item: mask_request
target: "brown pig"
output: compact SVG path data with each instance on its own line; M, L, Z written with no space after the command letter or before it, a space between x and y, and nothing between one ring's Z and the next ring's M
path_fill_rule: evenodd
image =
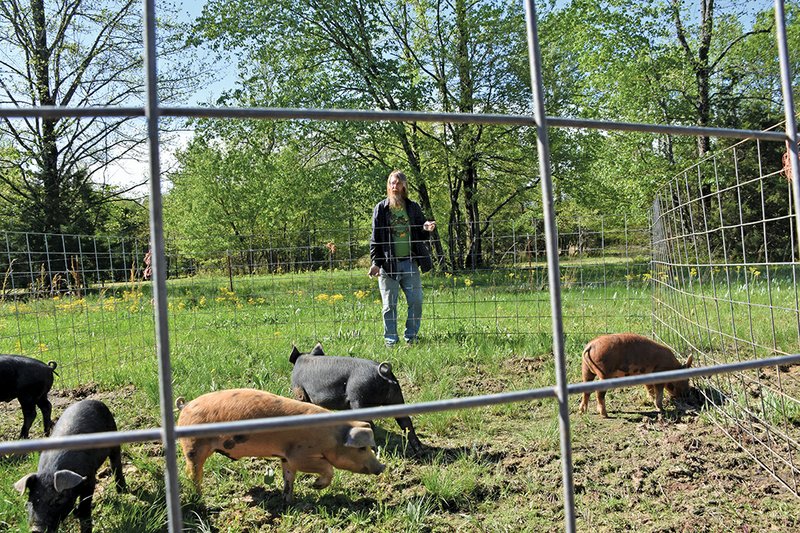
M295 475L297 471L320 474L313 486L318 489L329 486L333 477L333 467L366 474L379 474L386 468L378 460L372 449L375 445L373 432L367 422L351 421L330 426L298 428L247 434L226 434L217 436L184 438L179 439L186 462L187 472L200 493L204 463L212 453L218 452L234 460L244 457L281 457L284 482L283 498L286 503L292 502ZM177 426L284 416L329 413L326 409L311 404L253 389L230 389L204 394L186 404L179 397L176 404L180 412Z
M683 365L678 361L670 349L644 336L628 333L599 336L588 343L584 349L582 357L582 376L584 381L591 381L596 377L604 379L689 368L692 362L691 354ZM647 390L659 411L663 411L663 391L665 387L672 398L684 396L689 390L689 380L681 380L672 382L646 385ZM597 412L607 418L605 403L605 391L597 391ZM581 414L587 410L590 393L583 393L580 409Z

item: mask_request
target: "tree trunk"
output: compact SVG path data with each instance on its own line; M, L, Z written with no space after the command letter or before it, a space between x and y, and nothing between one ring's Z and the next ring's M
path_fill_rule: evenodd
M457 128L459 141L457 147L460 161L459 170L464 187L465 208L467 220L468 246L468 255L466 263L469 268L475 269L482 265L482 240L477 192L478 178L478 171L476 165L475 147L480 133L480 127L474 132L472 126L466 125ZM455 60L458 74L459 88L459 111L463 113L474 113L474 82L472 76L468 45L470 34L468 25L466 0L457 0L455 8L456 13L457 43Z
M695 69L698 90L697 109L699 126L706 127L710 125L710 75L709 54L713 30L713 18L714 0L701 0L701 27L700 42L698 52L698 59ZM710 149L710 138L706 136L698 136L698 155L701 159Z
M61 232L63 224L67 222L61 201L61 180L58 165L58 150L56 134L56 127L58 119L44 117L41 121L41 150L38 156L39 170L39 175L44 191L43 203L45 207L41 231L57 233ZM31 0L31 13L34 26L34 40L31 60L34 77L34 83L39 106L54 106L55 102L50 87L51 82L49 69L50 53L47 43L45 8L43 0Z

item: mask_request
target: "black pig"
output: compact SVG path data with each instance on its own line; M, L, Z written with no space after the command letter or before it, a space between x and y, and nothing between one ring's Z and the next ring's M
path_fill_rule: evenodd
M80 533L92 533L92 498L96 482L96 472L108 457L115 476L117 491L121 493L127 490L122 470L121 457L121 447L117 446L79 450L47 450L41 453L37 472L28 474L15 483L14 487L21 493L28 489L28 521L31 533L45 533L56 532L59 525L74 508L75 516L80 520ZM73 404L65 410L54 427L52 437L113 431L117 429L113 416L106 405L96 400L86 399Z
M291 379L293 392L296 399L312 403L328 409L341 410L362 408L375 406L404 404L404 399L400 386L388 362L380 363L366 359L347 357L324 356L322 346L318 343L310 353L302 354L294 346L289 359L294 366ZM397 422L407 436L409 444L414 452L420 452L423 446L416 435L410 417L397 417Z
M16 355L0 355L0 401L8 402L14 399L18 399L22 409L24 418L20 438L28 438L30 428L36 417L36 406L42 411L44 434L49 435L53 424L51 417L52 406L47 397L53 383L55 370L58 365L53 361L47 363L27 357Z

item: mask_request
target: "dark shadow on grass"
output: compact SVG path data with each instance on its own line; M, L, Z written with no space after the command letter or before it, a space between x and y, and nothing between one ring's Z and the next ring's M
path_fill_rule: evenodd
M274 519L279 517L288 509L296 509L302 511L310 511L323 507L333 515L344 509L349 511L366 510L373 509L377 502L372 498L363 498L353 499L341 493L328 491L327 493L319 495L312 493L308 493L300 495L295 491L293 503L284 504L281 489L273 488L266 488L262 486L253 486L245 493L244 499L251 507L258 507L268 513L270 523Z
M719 407L728 402L728 397L721 391L713 387L701 386L703 387L697 387L691 390L696 394L694 400L701 409L712 407Z
M441 447L431 446L426 446L424 450L415 457L416 461L421 464L432 465L449 465L455 463L461 458L468 457L480 464L493 465L500 463L508 457L509 453L504 451L490 450L485 446L479 448L474 446Z
M196 531L200 529L201 523L205 531L218 532L218 528L211 525L212 517L220 513L222 509L214 507L208 507L205 502L202 496L192 489L182 497L183 504L181 505L182 518L185 531Z
M664 411L660 412L655 408L644 410L627 410L623 407L619 409L608 408L608 418L624 420L628 422L638 423L644 420L659 421L679 422L686 416L693 416L710 404L705 396L709 394L710 390L700 390L692 387L686 395L680 398L670 398L665 394L664 401ZM577 416L596 416L599 420L603 418L591 411Z
M18 453L20 454L0 455L0 465L9 466L17 465L22 463L26 461L29 457L31 453Z
M378 425L373 424L374 435L377 446L385 453L405 457L406 459L413 460L425 454L428 447L422 441L423 449L418 452L414 451L404 436L397 432L387 430ZM394 420L387 420L386 423L394 423Z

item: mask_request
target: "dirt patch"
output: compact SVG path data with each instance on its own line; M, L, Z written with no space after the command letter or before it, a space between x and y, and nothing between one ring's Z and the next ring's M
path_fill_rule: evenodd
M52 415L54 424L60 415L69 405L84 399L94 399L102 401L108 405L115 414L118 426L123 427L120 423L120 419L127 419L128 413L122 413L123 410L129 410L133 397L140 392L132 385L128 385L112 390L102 390L96 383L89 383L78 387L67 389L54 389L49 392L48 397L53 408ZM17 438L22 425L23 415L17 399L8 402L0 403L0 439L9 440ZM37 417L30 431L30 438L39 438L44 437L41 421L41 412L37 409ZM141 418L141 422L152 421L152 417L146 416ZM136 416L135 410L131 415ZM145 427L154 427L152 424Z
M504 360L502 364L504 370L514 374L523 375L538 374L545 365L545 361L541 358L519 357L514 357Z
M456 396L465 396L498 393L507 390L507 382L494 376L489 375L481 370L477 370L474 375L468 376L457 381L455 386Z

